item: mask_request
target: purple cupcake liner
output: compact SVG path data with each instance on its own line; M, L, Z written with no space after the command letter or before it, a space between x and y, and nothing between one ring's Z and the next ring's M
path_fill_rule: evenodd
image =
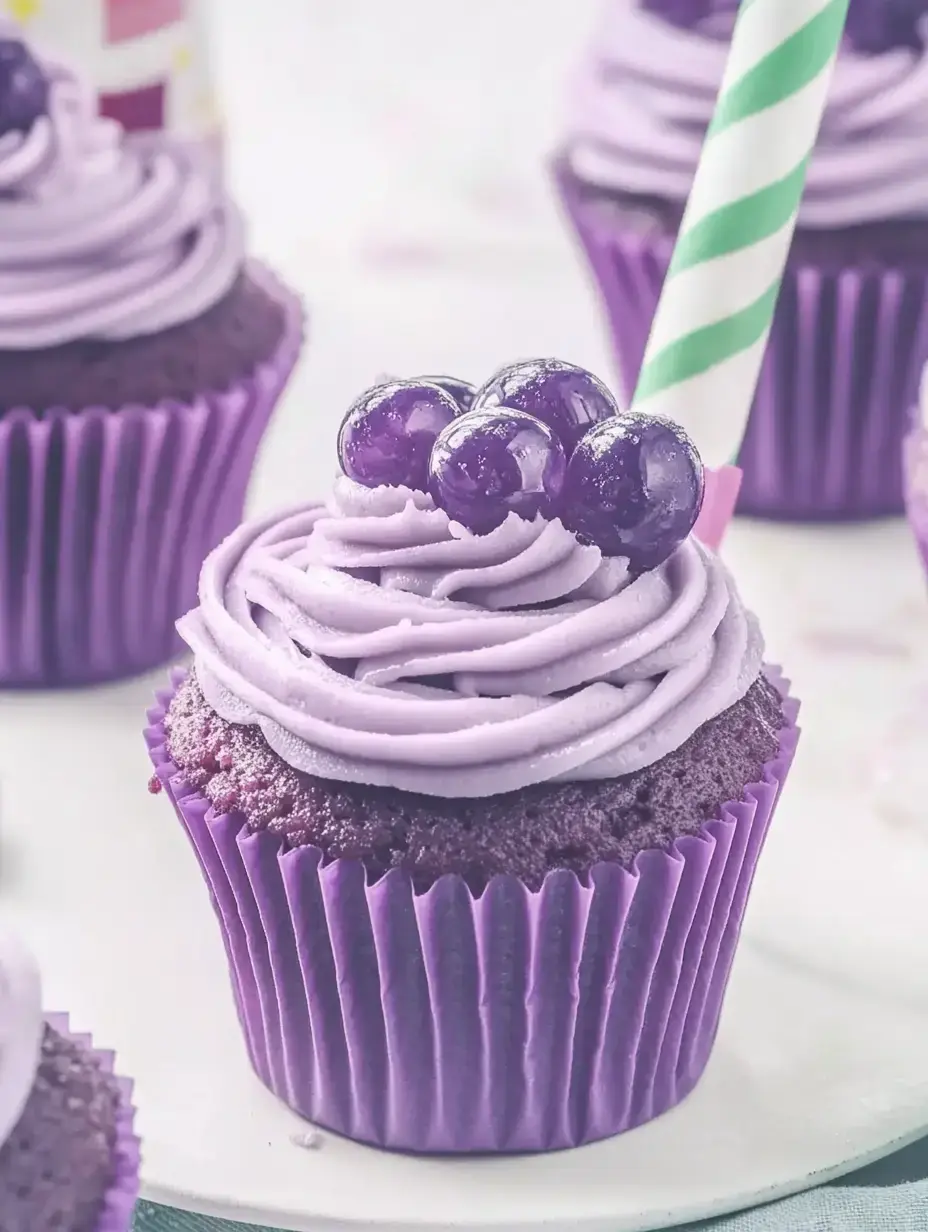
M263 267L249 266L249 272L285 307L286 325L275 355L248 379L223 392L205 393L192 404L166 401L154 407L130 406L114 411L94 406L75 413L60 409L39 416L25 407L0 417L0 687L75 686L135 675L179 656L183 650L174 622L195 604L200 567L206 555L239 523L256 452L273 409L295 365L302 344L304 317L300 301Z
M113 1152L113 1179L104 1200L95 1232L128 1232L132 1225L133 1213L139 1192L140 1157L141 1151L140 1142L134 1131L134 1108L132 1102L132 1081L117 1076L120 1099ZM110 1075L114 1072L114 1053L93 1048L92 1040L89 1035L71 1031L67 1014L45 1014L46 1021L57 1032L92 1052L99 1065Z
M903 460L906 510L908 519L922 563L928 576L928 430L913 413L910 429L905 439L903 449Z
M830 270L805 264L787 266L746 435L737 462L744 472L737 513L778 520L837 521L899 515L904 511L901 453L923 365L928 358L928 269L885 269L875 266ZM675 240L661 231L634 230L608 205L588 197L560 159L553 170L565 209L575 227L602 296L626 399L632 394Z
M266 832L250 833L241 814L217 815L168 759L163 720L173 692L160 693L145 736L155 769L197 854L222 931L239 1016L252 1066L269 1089L307 1120L363 1143L412 1152L534 1152L571 1147L618 1134L667 1111L692 1089L704 1069L716 1035L723 997L757 860L798 740L797 708L777 670L769 674L785 698L779 754L764 767L763 776L696 833L677 840L670 851L644 851L630 870L601 862L585 884L571 871L552 871L536 893L512 877L498 876L476 900L461 877L448 874L419 896L401 869L368 886L360 862L340 859L323 866L319 848L285 850L280 839Z

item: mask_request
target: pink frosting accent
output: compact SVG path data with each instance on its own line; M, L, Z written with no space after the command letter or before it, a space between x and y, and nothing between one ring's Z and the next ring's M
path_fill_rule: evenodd
M720 468L705 468L705 489L702 507L692 533L703 544L714 551L718 551L733 517L743 474L740 468L732 465L726 465Z
M557 521L509 519L491 534L476 537L454 523L423 494L395 488L363 489L341 477L329 506L315 503L240 528L208 558L201 573L198 608L179 622L179 632L194 652L198 680L210 705L229 722L259 725L270 746L293 768L322 777L450 797L483 797L540 782L618 777L653 763L684 743L702 724L741 698L759 674L764 646L755 620L743 607L725 566L691 537L662 567L631 582L623 560L604 558L597 548L583 545Z
M220 185L212 160L200 147L173 142L163 135L129 139L116 122L98 116L94 94L66 68L45 64L51 83L49 115L39 119L27 134L11 133L0 139L0 348L14 350L43 348L79 339L117 340L157 332L200 316L228 292L241 270L245 254L242 220Z
M641 9L634 0L611 0L577 81L568 134L570 164L580 180L598 187L682 203L688 196L727 57L731 17L718 13L692 29L683 29ZM928 218L928 57L905 47L874 56L859 54L847 47L840 54L800 210L800 225L813 228L832 228L903 217Z

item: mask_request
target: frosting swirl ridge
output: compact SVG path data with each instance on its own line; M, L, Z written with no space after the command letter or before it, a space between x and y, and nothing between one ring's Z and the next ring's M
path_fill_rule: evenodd
M44 64L49 81L49 108L25 133L11 132L0 138L0 348L14 350L39 349L81 339L118 340L156 332L198 317L224 296L237 278L245 258L242 219L223 191L203 150L163 137L127 138L118 122L98 116L94 93L69 70L55 64Z
M513 514L492 533L477 537L449 519L426 495L399 488L363 489L340 476L328 505L313 503L240 528L207 559L200 577L199 606L177 625L194 654L198 681L209 704L229 722L258 725L272 749L293 768L316 776L451 798L490 796L538 782L612 778L649 765L684 743L700 726L743 696L760 672L763 644L755 619L743 607L726 568L691 538L661 568L631 580L626 564L579 542L558 520L525 522Z
M716 11L687 30L638 7L636 0L615 0L608 7L590 57L577 78L570 120L568 159L579 180L599 188L682 203L688 196L725 66L733 15ZM812 228L841 228L879 220L928 217L928 148L925 117L928 112L928 57L919 49L903 45L878 55L861 54L846 43L839 56L799 212L800 225Z

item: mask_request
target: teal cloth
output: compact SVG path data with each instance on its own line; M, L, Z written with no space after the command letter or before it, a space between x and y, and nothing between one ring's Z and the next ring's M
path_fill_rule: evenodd
M928 1232L928 1137L888 1158L831 1184L743 1213L688 1226L679 1232ZM209 1218L143 1202L138 1206L132 1232L280 1232L220 1219Z

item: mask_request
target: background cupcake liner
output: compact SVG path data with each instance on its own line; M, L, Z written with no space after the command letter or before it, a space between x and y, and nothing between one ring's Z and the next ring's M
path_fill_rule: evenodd
M906 509L908 518L922 562L928 575L928 431L918 418L915 412L912 417L912 424L904 443L903 457Z
M117 1122L114 1149L114 1175L110 1189L106 1196L95 1232L128 1232L132 1225L133 1211L139 1191L140 1143L134 1131L134 1110L131 1099L132 1083L128 1079L117 1078L121 1098ZM71 1032L67 1015L50 1013L45 1016L48 1023L54 1030L92 1052L101 1067L108 1073L114 1073L114 1057L111 1052L94 1049L90 1035Z
M296 362L304 334L301 302L262 267L248 269L286 308L286 326L275 355L252 376L224 393L205 393L193 403L165 402L155 407L88 408L76 413L53 410L40 417L24 408L0 417L0 686L79 685L138 674L183 652L173 623L195 603L199 570L205 556L239 523L257 449L275 404Z
M901 452L923 365L928 358L928 270L900 271L875 267L830 271L806 265L787 268L747 432L737 461L744 473L737 512L781 520L838 521L901 514L904 509ZM618 213L587 197L560 159L553 168L561 197L585 251L602 295L626 397L632 393L673 246L673 239L660 232L647 233L624 227Z
M761 778L696 834L678 839L670 852L645 851L631 871L604 862L593 869L588 887L569 871L553 871L535 894L513 877L496 877L477 900L459 876L447 875L419 897L399 869L368 887L360 862L337 859L323 868L318 848L287 850L268 832L250 834L240 814L213 816L206 798L191 788L167 757L163 718L172 693L163 693L145 734L152 761L199 858L223 934L238 1011L253 1068L270 1089L305 1118L348 1137L384 1147L421 1152L541 1151L573 1146L620 1133L669 1109L693 1088L709 1057L755 864L798 741L797 702L787 699L779 751ZM786 698L786 683L771 674Z

